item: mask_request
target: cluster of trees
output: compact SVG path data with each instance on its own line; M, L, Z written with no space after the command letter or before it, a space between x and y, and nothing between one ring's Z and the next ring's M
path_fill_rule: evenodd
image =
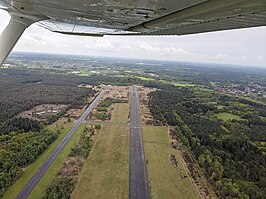
M100 108L106 108L110 107L113 102L113 100L112 99L108 97L108 98L105 99L101 102L100 103L98 106Z
M109 110L107 110L111 105L113 103L113 99L112 99L108 97L108 98L105 99L101 102L99 104L97 108L97 112L98 111L95 115L96 119L101 120L106 120L110 119L110 117L111 115L106 112Z
M71 152L70 152L69 156L80 156L84 158L86 158L89 154L91 146L91 136L94 135L95 131L96 130L92 127L85 127L82 134L79 139L78 143L77 143L71 148Z
M6 189L11 185L23 174L23 170L21 170L33 162L48 146L50 144L57 138L57 134L52 132L48 132L44 130L39 131L41 132L27 132L23 133L19 131L20 132L11 132L4 134L0 136L0 193L2 196Z
M67 177L56 180L56 183L54 183L47 189L45 194L43 197L43 199L70 199L71 194L74 189L74 187L76 183L72 178Z
M180 139L193 153L199 164L204 170L209 181L215 188L217 194L223 198L263 198L266 194L266 156L248 137L250 133L253 137L265 135L266 124L262 121L258 125L257 120L252 120L253 116L249 115L249 119L245 120L221 121L212 116L218 108L213 105L207 105L209 93L195 91L189 88L178 88L169 86L168 89L158 90L154 92L150 93L150 109L155 119L172 126L176 126L176 130ZM218 104L222 103L221 96L210 96L211 101L215 99ZM226 101L228 102L237 100L230 97L226 96ZM262 107L251 106L253 110L261 109ZM260 111L254 111L253 115L258 112Z
M7 134L13 131L17 132L21 132L21 133L30 131L34 131L39 132L43 127L43 126L39 121L30 119L28 118L14 117L16 118L9 119L5 121L5 122L0 125L0 134L2 135Z

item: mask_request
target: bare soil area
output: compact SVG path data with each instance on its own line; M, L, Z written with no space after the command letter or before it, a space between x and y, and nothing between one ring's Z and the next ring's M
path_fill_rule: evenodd
M36 106L35 107L27 111L22 112L18 114L18 117L29 118L39 120L46 120L49 116L54 115L55 115L61 111L65 108L67 108L67 105L57 104L44 104Z

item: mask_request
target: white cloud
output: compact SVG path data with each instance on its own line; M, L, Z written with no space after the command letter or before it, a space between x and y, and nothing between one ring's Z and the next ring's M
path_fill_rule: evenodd
M95 49L112 50L116 49L116 46L110 41L104 38L99 38L101 39L95 39L94 42L94 46L90 46Z

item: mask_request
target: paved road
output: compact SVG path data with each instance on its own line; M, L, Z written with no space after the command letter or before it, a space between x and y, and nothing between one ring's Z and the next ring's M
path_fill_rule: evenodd
M138 97L136 89L136 87L133 87L131 91L131 98L130 121L130 163L129 186L129 199L150 199L150 194L148 181L147 177L146 164L144 156L144 150L143 146L141 129L140 124L140 119L138 107Z
M62 150L70 138L71 138L78 128L88 116L93 109L96 105L103 95L105 91L101 91L100 93L90 105L86 110L83 115L79 118L68 133L45 161L24 187L17 196L16 199L26 199L37 184L53 162Z

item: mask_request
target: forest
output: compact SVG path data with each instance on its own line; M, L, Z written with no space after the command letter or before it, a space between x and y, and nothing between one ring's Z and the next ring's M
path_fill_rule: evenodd
M91 89L78 88L77 86L83 82L81 78L75 77L62 76L58 75L43 74L31 72L27 70L9 69L1 69L0 78L0 123L15 116L19 113L30 109L37 105L44 104L64 104L69 105L72 107L83 106L87 102L87 98L94 95L95 91Z
M15 132L15 131L4 133L0 136L0 195L1 197L6 190L6 189L12 185L23 173L23 169L34 161L57 137L57 133L52 132L42 129L37 131L32 131L26 132L22 130ZM35 130L36 121L31 121L32 125L31 130ZM22 126L31 126L29 120ZM29 130L28 128L24 130Z
M179 138L191 151L206 175L211 185L215 188L217 195L223 198L243 198L260 199L265 197L266 193L266 152L264 147L260 148L256 143L265 143L266 137L266 128L265 115L266 105L261 103L226 95L213 91L207 91L185 87L165 86L163 89L150 93L149 100L150 109L155 119L164 124L174 126ZM219 113L225 113L229 115L235 115L240 119L218 118Z

